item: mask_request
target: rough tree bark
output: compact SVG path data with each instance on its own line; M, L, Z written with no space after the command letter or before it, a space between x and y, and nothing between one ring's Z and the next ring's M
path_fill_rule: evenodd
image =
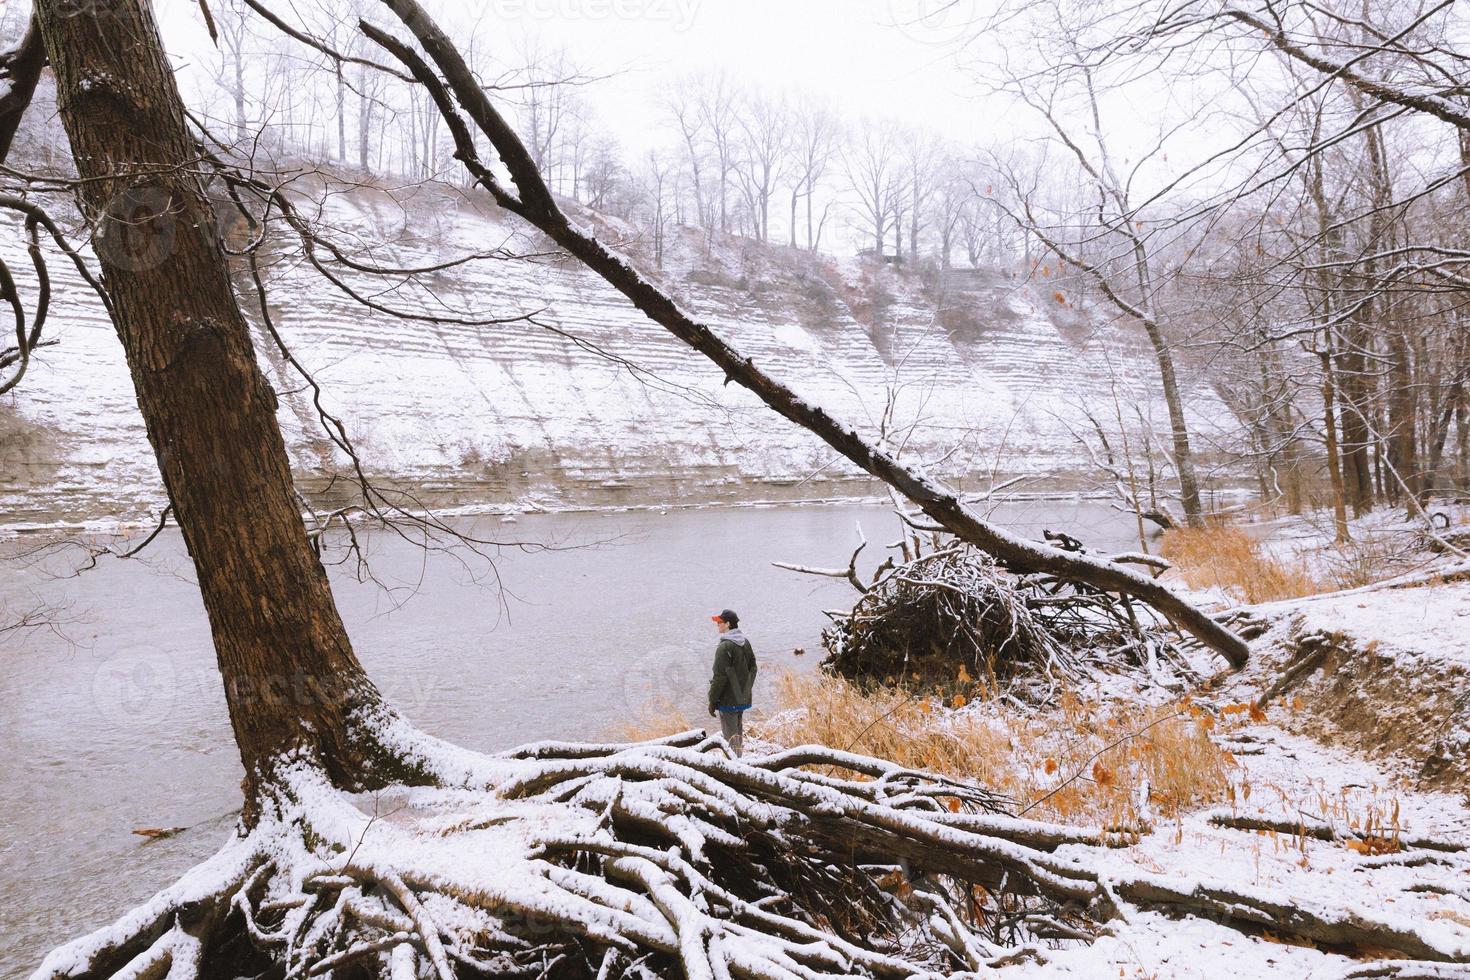
M1374 325L1363 320L1359 312L1348 318L1343 330L1335 367L1341 404L1339 420L1343 477L1346 492L1355 517L1360 517L1372 510L1374 503L1374 487L1371 466L1372 433L1368 423L1371 407L1373 379L1369 372L1366 352Z
M286 755L306 752L345 785L360 785L363 758L351 734L353 713L382 702L355 657L322 569L310 546L294 496L287 453L275 417L277 399L258 367L250 333L231 286L210 203L191 165L196 153L148 0L38 0L35 11L57 82L60 111L81 180L82 202L95 227L94 243L142 414L173 509L194 564L211 627L236 740L247 774L247 808L265 768Z
M692 318L668 294L642 276L629 260L571 222L557 204L519 138L491 102L454 44L415 0L384 0L385 5L406 25L443 75L443 80L408 46L364 21L362 27L369 37L403 62L432 95L456 142L456 155L502 207L525 218L623 294L648 317L721 368L729 379L748 389L778 414L814 433L855 465L899 492L945 529L1013 568L1055 575L1068 581L1139 597L1240 668L1248 658L1247 643L1163 584L1103 559L1071 553L1019 537L976 516L953 492L873 445L819 407L808 403L721 338L709 326ZM449 91L506 164L519 195L511 194L479 159L472 137Z
M1326 348L1320 353L1322 376L1322 391L1326 462L1333 494L1335 540L1340 543L1349 542L1351 538L1346 512L1342 473L1340 468L1335 416L1336 411L1333 372L1333 358L1330 346L1330 331L1324 331Z

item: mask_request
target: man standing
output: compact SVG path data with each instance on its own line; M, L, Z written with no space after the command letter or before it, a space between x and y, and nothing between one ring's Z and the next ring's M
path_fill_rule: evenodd
M743 713L751 707L753 686L758 671L751 644L739 630L739 618L735 612L727 609L712 617L720 636L716 651L708 701L709 712L712 717L718 712L724 737L738 756L743 753Z

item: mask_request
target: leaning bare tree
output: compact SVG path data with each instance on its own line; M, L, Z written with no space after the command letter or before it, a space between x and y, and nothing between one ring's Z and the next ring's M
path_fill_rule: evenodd
M1094 69L1078 52L1074 38L1065 37L1060 51L1047 61L1056 67L1039 77L1008 75L1006 87L1038 113L1076 168L1085 191L1081 204L1050 216L1020 174L1002 165L997 166L1017 204L1008 207L1004 196L987 199L1068 266L1081 271L1121 317L1143 328L1158 365L1160 389L1169 415L1171 451L1185 517L1192 526L1203 525L1203 512L1193 446L1176 364L1175 339L1169 335L1168 315L1163 305L1157 244L1144 227L1154 216L1135 199L1140 177L1153 157L1163 150L1162 140L1122 170L1103 119ZM1075 95L1074 109L1083 121L1073 126L1064 115L1064 105ZM1059 23L1066 22L1060 5L1046 12Z

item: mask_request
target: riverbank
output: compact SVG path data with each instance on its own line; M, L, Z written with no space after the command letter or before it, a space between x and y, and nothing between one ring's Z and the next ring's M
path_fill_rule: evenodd
M667 496L620 487L597 493L572 494L528 491L512 497L497 496L481 484L455 484L451 487L414 487L414 499L440 519L498 518L505 524L535 514L624 514L793 507L886 507L890 501L880 481L861 478L793 480L734 481ZM1113 495L1093 488L1080 478L1004 475L980 478L956 485L960 493L976 500L981 511L987 515L999 507L1057 502L1111 502ZM124 535L157 527L158 509L138 505L118 515L101 517L9 513L0 518L0 539L21 535L57 533ZM1211 507L1228 507L1251 496L1249 489L1225 487L1211 492ZM349 504L348 498L312 499L321 512ZM983 499L986 487L1006 485L1005 493Z
M388 491L412 494L414 511L424 507L442 520L492 516L509 521L530 514L613 514L776 507L863 507L888 504L888 495L880 480L817 475L810 478L693 480L656 486L621 483L563 491L527 486L511 493L503 486L477 482L433 483L398 486L382 483ZM74 532L114 535L155 527L163 498L141 497L116 514L99 514L62 507L49 510L8 511L0 516L0 538L27 533ZM1099 490L1082 476L1029 476L1024 473L985 474L955 483L958 493L978 497L990 486L1006 485L1005 493L979 503L984 512L1000 505L1052 501L1112 501L1111 494ZM300 486L318 512L350 505L350 499L307 481ZM1252 495L1245 489L1223 486L1210 492L1211 507L1228 507Z

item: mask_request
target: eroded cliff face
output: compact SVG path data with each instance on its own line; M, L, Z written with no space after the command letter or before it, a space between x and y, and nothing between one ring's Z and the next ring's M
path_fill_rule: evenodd
M295 355L323 383L328 408L343 418L370 472L444 503L477 502L512 507L831 496L867 489L825 446L770 412L580 267L556 257L475 262L412 278L349 279L376 303L467 320L533 314L531 320L485 325L419 323L368 310L328 283L304 261L299 244L277 237L267 258L272 317ZM875 436L886 426L891 442L952 479L980 484L995 474L1032 473L1065 480L1084 466L1073 432L1085 430L1084 407L1112 418L1115 394L1162 421L1152 362L1131 332L1074 307L1075 297L988 271L921 276L860 260L836 260L730 238L711 243L689 229L671 237L662 271L644 267L745 352L813 401ZM9 524L139 517L159 506L161 491L118 342L95 299L60 262L52 263L56 292L48 334L60 342L44 350L22 386L0 401L0 522ZM302 188L302 199L361 262L424 266L470 251L542 252L545 246L511 217L444 189L325 191ZM323 435L305 385L258 329L257 346L281 398L280 417L304 485L322 487L345 462ZM1207 387L1191 386L1192 421L1207 433L1227 417ZM584 214L639 257L645 248L630 229ZM243 267L239 282L242 303L260 321ZM6 230L7 251L22 239Z

